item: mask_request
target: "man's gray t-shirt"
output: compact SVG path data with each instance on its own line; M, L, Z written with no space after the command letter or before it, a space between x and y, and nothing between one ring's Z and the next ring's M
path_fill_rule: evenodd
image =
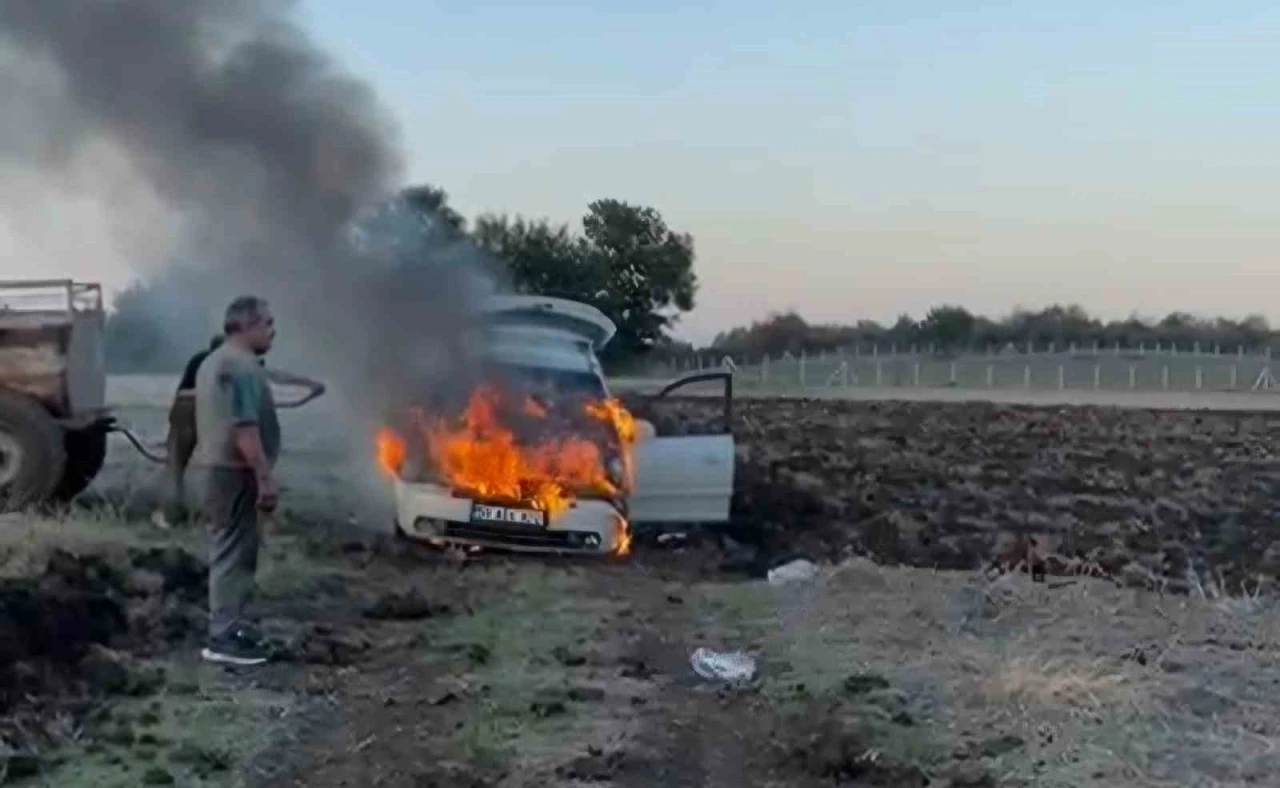
M255 425L259 428L263 449L268 461L274 465L280 450L280 429L273 398L266 372L257 356L228 342L209 355L200 366L196 378L196 414L198 443L195 458L200 465L216 467L248 467L235 445L234 428L238 426Z

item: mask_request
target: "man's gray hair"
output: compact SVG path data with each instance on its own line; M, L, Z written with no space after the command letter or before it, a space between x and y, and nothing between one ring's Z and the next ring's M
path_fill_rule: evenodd
M239 333L258 322L266 311L269 303L263 298L256 296L241 296L234 299L226 309L224 320L224 333L228 336Z

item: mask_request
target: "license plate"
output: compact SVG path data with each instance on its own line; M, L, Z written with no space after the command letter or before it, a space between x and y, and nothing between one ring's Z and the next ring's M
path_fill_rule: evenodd
M500 523L541 527L545 525L545 515L544 511L511 508L479 504L472 504L471 520L475 522Z

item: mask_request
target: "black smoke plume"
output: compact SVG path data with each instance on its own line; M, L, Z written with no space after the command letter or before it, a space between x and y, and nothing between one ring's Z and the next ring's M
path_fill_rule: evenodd
M0 0L0 176L23 188L0 186L0 210L40 212L39 233L75 232L71 217L88 199L104 217L95 247L106 265L122 265L161 277L174 265L183 271L169 306L188 320L197 308L211 329L228 298L253 291L270 299L280 319L282 348L337 384L345 403L377 411L414 389L457 379L475 322L475 303L490 287L479 256L464 242L431 226L430 219L386 201L400 186L402 160L396 127L367 85L347 73L312 41L298 23L296 3L283 0ZM54 247L28 237L24 248ZM49 259L50 275L57 275L58 259Z

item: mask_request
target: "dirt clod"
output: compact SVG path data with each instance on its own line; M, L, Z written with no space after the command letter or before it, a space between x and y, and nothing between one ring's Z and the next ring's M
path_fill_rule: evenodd
M587 663L587 659L585 655L571 650L563 646L557 646L552 651L552 656L557 663L565 667L579 667L583 666Z
M984 758L998 758L1016 751L1025 746L1025 740L1021 737L1014 734L1005 734L979 743L974 747L975 754Z
M657 672L647 661L641 658L633 657L626 657L621 660L622 665L618 675L622 678L645 681L650 681Z
M156 786L161 786L174 785L176 781L171 772L164 768L156 766L148 769L142 776L141 781L143 785Z
M450 614L451 610L448 605L433 603L426 598L419 589L413 588L405 592L388 592L377 599L364 613L367 618L377 620L412 621Z
M864 695L877 690L887 689L891 686L888 680L877 674L860 673L849 676L843 683L843 688L846 693L853 696Z
M792 719L779 735L779 740L791 742L790 760L805 773L817 777L843 782L900 788L922 788L930 782L920 767L895 762L878 752L875 733L854 716L836 712L823 714L812 714Z
M497 782L497 775L490 776L475 768L459 763L446 762L432 765L412 774L412 785L416 788L488 788Z
M568 712L568 706L564 701L556 697L544 697L533 701L530 706L530 712L535 716L541 718L549 718L563 715Z
M352 665L364 657L371 647L370 641L357 633L338 633L331 627L323 625L312 625L304 633L295 646L286 649L284 657L308 664L342 667Z
M192 740L186 740L175 749L169 756L173 762L187 766L199 777L204 779L214 774L228 771L232 767L234 760L231 754L225 750Z
M603 702L607 696L604 688L585 686L570 687L566 694L569 700L578 703L596 703Z
M74 676L75 669L94 644L104 645L125 632L127 623L121 596L110 583L121 581L121 576L100 558L81 559L62 551L56 551L50 558L42 577L0 581L0 710L6 709L19 698L40 689L55 689L59 683Z
M5 782L17 781L37 777L43 770L43 763L39 755L16 753L5 756L0 754L0 775L3 775Z
M997 784L996 780L984 766L974 763L962 763L954 765L941 775L940 786L944 788L996 788Z
M474 665L484 665L488 664L492 656L491 650L482 644L474 643L468 645L464 650L467 659Z
M625 770L626 756L623 751L614 751L606 753L595 751L573 760L557 768L556 773L561 779L591 783L611 782Z
M153 573L163 579L165 593L176 596L190 602L202 602L207 596L208 567L203 561L184 550L177 547L155 548L134 552L131 557L131 563L134 569Z

